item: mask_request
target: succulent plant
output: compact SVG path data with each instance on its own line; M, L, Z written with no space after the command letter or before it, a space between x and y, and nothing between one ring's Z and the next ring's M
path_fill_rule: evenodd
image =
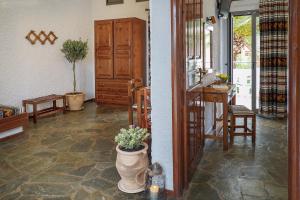
M143 148L143 143L150 135L147 130L143 128L130 126L129 129L121 129L119 133L115 138L115 141L119 146L122 150L129 151L139 150L142 146Z

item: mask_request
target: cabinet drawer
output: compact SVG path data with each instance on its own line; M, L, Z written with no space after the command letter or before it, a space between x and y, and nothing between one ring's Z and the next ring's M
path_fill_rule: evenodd
M128 89L126 88L116 88L104 87L100 87L98 88L97 88L96 92L100 94L112 94L126 96L128 95Z
M211 102L220 102L224 101L222 99L222 95L218 94L206 93L205 92L203 96L204 100L204 101Z
M128 86L128 80L119 80L115 81L113 80L97 79L96 82L96 86L100 87L104 87L119 88L127 88Z
M114 95L102 94L98 94L96 97L96 99L97 103L106 104L123 105L128 105L128 97L126 96Z
M101 79L97 79L96 82L96 99L97 103L104 104L123 105L127 105L128 103L128 81L126 80L113 80Z

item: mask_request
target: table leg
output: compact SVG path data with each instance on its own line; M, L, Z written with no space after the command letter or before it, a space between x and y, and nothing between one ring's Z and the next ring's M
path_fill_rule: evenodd
M228 150L228 105L227 94L226 97L223 98L223 149L224 151Z
M248 118L246 117L244 117L244 137L248 136L247 135L248 129L248 124L247 121L248 123Z
M57 106L56 101L55 99L53 102L53 110L56 110Z
M23 106L25 114L27 112L26 103L23 102Z
M37 123L37 116L38 118L37 113L37 104L33 104L33 122L36 123Z
M252 143L255 144L256 140L256 115L253 116L252 129Z
M235 94L232 98L231 102L232 100L232 103L230 104L235 105L236 105L236 96Z
M66 97L63 97L63 113L67 112L66 111Z
M213 111L214 109L213 113L214 111L213 115L214 113L213 118L214 122L213 125L213 129L216 130L216 126L217 116L217 109L216 102L213 103L214 105Z
M231 115L230 126L230 143L233 144L234 142L234 137L235 129L236 123L235 125L236 120L234 115Z

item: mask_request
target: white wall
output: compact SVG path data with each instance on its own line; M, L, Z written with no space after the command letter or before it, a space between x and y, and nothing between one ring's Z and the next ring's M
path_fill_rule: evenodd
M120 18L135 17L142 19L147 20L148 16L146 11L145 13L145 9L150 7L149 6L149 2L148 1L142 2L138 2L138 3L134 0L124 0L124 4L111 5L107 6L106 5L106 0L92 0L92 10L93 20L112 19Z
M0 104L20 105L22 99L56 93L61 94L72 91L72 69L70 64L65 60L63 55L60 51L63 42L68 39L77 39L81 38L85 40L89 39L91 34L91 22L90 18L91 8L89 0L25 0L0 0L0 45ZM47 32L52 31L57 35L58 39L54 45L47 44L43 45L40 44L32 45L24 38L30 30L34 30L38 32L42 30ZM91 46L89 42L90 49L88 58L78 64L78 90L86 92L89 98L94 95L87 87L86 69L92 66L91 58L92 57Z
M105 0L10 0L0 0L0 77L0 104L4 104L20 106L22 99L46 95L54 93L61 94L72 91L72 67L65 59L60 50L63 42L68 39L79 39L88 40L89 44L89 52L88 56L83 62L79 62L77 70L78 86L78 90L87 93L87 99L94 98L95 94L94 83L94 20L117 18L138 17L136 18L147 19L147 13L144 9L149 7L149 2L142 2L136 3L135 0L125 0L124 4L107 6ZM54 45L47 44L43 45L40 44L32 45L24 38L30 30L34 30L38 32L42 30L47 32L53 31L59 38Z
M220 60L220 25L219 21L217 17L216 2L217 1L211 0L203 0L203 8L204 6L203 12L204 12L203 16L206 21L206 17L215 16L217 20L217 23L213 25L214 29L213 34L213 57L214 69L218 69L219 68Z
M221 73L227 73L228 69L229 62L228 58L229 54L229 38L228 40L229 34L229 27L228 23L229 19L228 18L226 19L221 19L219 20L220 24L220 41L223 41L221 42L220 43L220 67L219 69Z
M233 12L240 11L244 11L255 10L259 9L259 0L243 0L239 1L233 1L231 5L230 11Z
M171 20L170 1L166 0L150 0L151 22L151 78L152 76L151 85L151 91L152 113L151 120L152 118L152 156L153 162L159 162L164 168L166 175L166 188L173 191L173 166L172 143L172 99L171 76Z
M221 71L220 61L221 57L221 53L224 53L221 51L220 40L221 36L220 31L221 23L220 25L220 20L217 18L216 1L210 0L203 0L203 4L204 8L203 10L204 14L204 19L206 19L206 17L215 16L217 20L217 23L213 25L214 29L213 34L213 60L214 66L213 64L213 69L219 72ZM213 103L210 103L206 102L205 105L205 132L209 132L212 130L213 122Z

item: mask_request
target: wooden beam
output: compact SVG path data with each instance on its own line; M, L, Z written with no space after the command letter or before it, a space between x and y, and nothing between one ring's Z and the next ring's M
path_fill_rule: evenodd
M289 200L299 200L300 198L300 139L300 11L300 0L289 0L289 21L290 19L289 28L289 90L288 111L289 109L288 118L288 133L289 157L288 161L289 165Z
M184 167L183 146L184 124L184 108L185 102L184 98L185 90L185 68L183 51L183 25L182 10L183 6L182 4L182 0L171 0L171 17L172 47L172 113L173 111L172 121L173 135L172 133L173 141L173 175L174 193L177 197L182 195L184 187Z

